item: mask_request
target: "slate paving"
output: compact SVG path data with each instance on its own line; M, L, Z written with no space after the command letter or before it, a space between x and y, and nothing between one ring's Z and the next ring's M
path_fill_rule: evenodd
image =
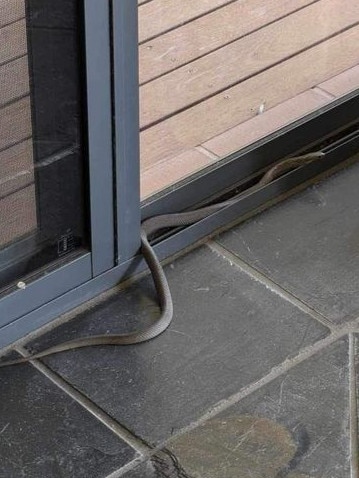
M348 339L342 339L316 355L315 360L309 360L297 366L235 405L191 432L180 437L171 444L171 450L191 476L212 478L222 476L237 478L239 467L243 476L263 477L292 476L295 471L312 478L323 477L329 478L350 477L350 457L348 375ZM208 456L209 465L203 460L203 456Z
M217 241L244 261L267 276L283 288L299 298L337 324L357 317L359 308L359 228L358 218L359 214L359 163L318 184L314 185L298 196L295 196L247 222L218 237Z
M121 467L136 457L138 453L117 436L42 374L29 364L21 367L1 369L0 378L0 478L76 477L91 478L107 477L112 471Z
M121 348L101 348L73 351L45 359L46 364L136 435L152 445L157 446L183 427L202 416L210 407L265 375L285 360L296 355L301 349L326 337L329 333L328 329L241 271L206 246L176 261L173 268L168 265L166 272L173 295L175 315L171 331L153 341L137 346ZM72 324L66 324L30 345L33 349L38 350L56 342L59 336L67 339L107 330L124 332L135 315L139 304L150 304L152 287L151 279L145 279L133 288L117 295L109 304L101 305ZM113 304L118 312L112 316ZM158 313L157 308L152 307L152 311ZM95 326L101 322L101 330Z
M0 478L104 477L151 478L357 478L358 472L356 384L359 379L359 283L358 209L359 205L359 165L355 164L223 234L165 267L174 299L175 317L169 330L152 342L123 348L103 347L68 352L44 359L45 369L56 374L52 381L31 365L0 370ZM28 350L39 350L52 344L83 335L136 330L158 315L151 279L145 278L127 288L113 293L27 345ZM112 420L122 426L123 432L114 433L86 404L93 404ZM78 402L58 387L65 382L85 398Z

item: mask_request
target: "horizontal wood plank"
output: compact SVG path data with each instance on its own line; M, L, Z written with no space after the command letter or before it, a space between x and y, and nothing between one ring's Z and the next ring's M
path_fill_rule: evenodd
M23 236L34 231L37 227L36 206L35 186L32 185L4 198L0 199L0 224L2 225L0 233L0 247L7 245L14 241L19 239Z
M28 96L7 106L2 108L0 111L0 151L12 146L12 145L28 138L32 135L30 98Z
M0 80L1 84L0 95L0 107L5 104L15 99L29 94L29 83L28 60L27 56L25 56L0 66Z
M311 112L316 110L328 103L330 100L327 96L321 95L312 90L308 90L266 111L262 114L256 116L232 128L204 143L202 146L213 153L222 158L249 145L258 140L261 139Z
M0 29L5 25L9 24L25 17L25 0L0 0Z
M232 0L155 0L144 4L139 7L139 38L140 42L153 37L209 12L216 8L231 2Z
M26 25L25 20L21 20L9 25L4 27L0 29L0 65L11 60L23 55L27 54L27 48Z
M358 65L330 79L323 83L318 85L320 88L337 97L340 97L346 94L359 88L359 65Z
M357 64L359 59L359 54L357 46L359 42L359 27L354 27L326 41L227 90L146 130L141 133L141 160L144 168L173 155L176 155L193 147L201 144L224 131L253 117L257 114L259 107L263 104L269 109L332 77Z
M148 125L196 103L201 100L233 85L305 49L354 24L359 22L359 2L353 2L342 8L342 0L322 0L283 19L212 53L190 64L149 83L141 87L140 95L141 115L141 128Z
M31 139L0 152L0 197L2 197L20 189L28 185L34 181L33 148Z
M309 4L313 3L313 0L283 0L279 2L275 0L253 0L249 1L237 1L159 37L139 46L139 67L141 84L179 67L243 36Z
M141 199L144 199L156 193L190 175L200 170L213 163L214 159L194 149L192 149L161 163L156 164L152 167L142 172L141 177Z

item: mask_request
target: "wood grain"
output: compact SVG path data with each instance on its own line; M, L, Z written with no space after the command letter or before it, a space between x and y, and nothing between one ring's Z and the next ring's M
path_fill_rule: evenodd
M32 141L27 139L26 141L0 152L0 197L7 195L28 185L34 181L33 149Z
M27 41L25 17L25 0L0 0L0 77L1 83L0 98L0 222L2 226L0 236L0 248L37 229L35 186L34 182L32 140L27 140L13 146L11 145L31 135L30 101L29 96L7 106L3 106L29 93L29 78L27 52Z
M342 0L323 0L283 19L212 53L190 64L149 83L141 87L140 94L141 116L141 127L144 127L163 118L171 115L221 91L305 49L354 24L359 21L359 2L353 2L347 5L346 9L342 9Z
M139 38L140 42L158 35L204 14L216 8L229 3L231 0L154 0L139 7Z
M144 199L156 193L186 177L200 170L213 163L214 159L207 156L195 149L192 149L161 163L156 164L150 168L142 172L141 177L141 199Z
M4 63L27 53L26 25L25 20L21 20L4 27L0 29L0 65Z
M139 60L140 80L141 84L165 73L173 70L243 36L309 4L314 0L265 0L252 0L250 1L237 1L159 37L139 46Z
M207 100L144 131L141 135L141 160L144 167L201 144L224 131L253 117L258 113L259 106L264 103L266 110L342 72L358 63L359 52L357 47L359 40L359 27L355 27L335 37L257 75Z
M8 24L16 21L20 19L25 17L25 0L0 0L0 28Z
M0 151L5 149L31 136L32 135L30 101L30 97L28 96L1 109L0 116Z
M359 88L359 65L358 65L330 79L323 83L318 85L320 88L337 97L343 96L343 95Z
M0 96L0 107L5 104L15 99L29 94L29 83L28 60L27 55L18 59L5 64L5 65L0 66L0 79L1 83Z
M37 226L35 188L33 184L19 191L4 198L0 199L0 224L2 225L0 235L0 248L8 244L35 230Z
M252 143L274 132L311 112L316 110L323 106L329 102L329 98L319 94L316 91L308 90L266 111L262 114L248 120L240 124L213 138L202 145L203 147L222 158L229 154L239 150Z

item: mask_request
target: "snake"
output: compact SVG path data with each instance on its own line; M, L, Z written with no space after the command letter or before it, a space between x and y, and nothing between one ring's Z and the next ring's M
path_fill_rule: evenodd
M88 347L113 345L118 346L133 345L149 341L159 336L168 328L172 321L174 313L173 301L169 285L162 265L154 250L149 238L155 233L165 228L182 227L191 225L210 216L210 215L235 204L246 194L253 192L270 183L287 172L310 163L316 159L324 157L325 153L319 151L282 160L269 169L256 184L227 200L189 211L157 215L143 221L140 230L141 242L140 251L150 270L158 299L158 304L161 312L158 318L150 325L144 329L129 333L119 334L92 335L64 342L50 347L44 350L15 360L0 362L0 368L16 365L24 364L30 361L39 359L70 350Z

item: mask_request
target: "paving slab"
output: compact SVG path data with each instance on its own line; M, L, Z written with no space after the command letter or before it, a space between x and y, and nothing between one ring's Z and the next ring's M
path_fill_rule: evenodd
M356 164L311 187L226 233L219 236L216 240L223 246L336 324L339 324L359 316L359 236L359 163Z
M165 268L173 295L175 314L171 328L155 340L140 345L123 347L99 347L67 352L44 360L48 365L133 433L151 444L158 444L168 439L171 435L198 418L219 401L237 392L243 387L261 378L289 357L293 357L303 349L328 335L328 329L221 257L207 247L202 247ZM158 314L151 280L147 278L130 288L121 292L37 340L31 347L38 350L59 342L90 334L128 332L141 327Z

